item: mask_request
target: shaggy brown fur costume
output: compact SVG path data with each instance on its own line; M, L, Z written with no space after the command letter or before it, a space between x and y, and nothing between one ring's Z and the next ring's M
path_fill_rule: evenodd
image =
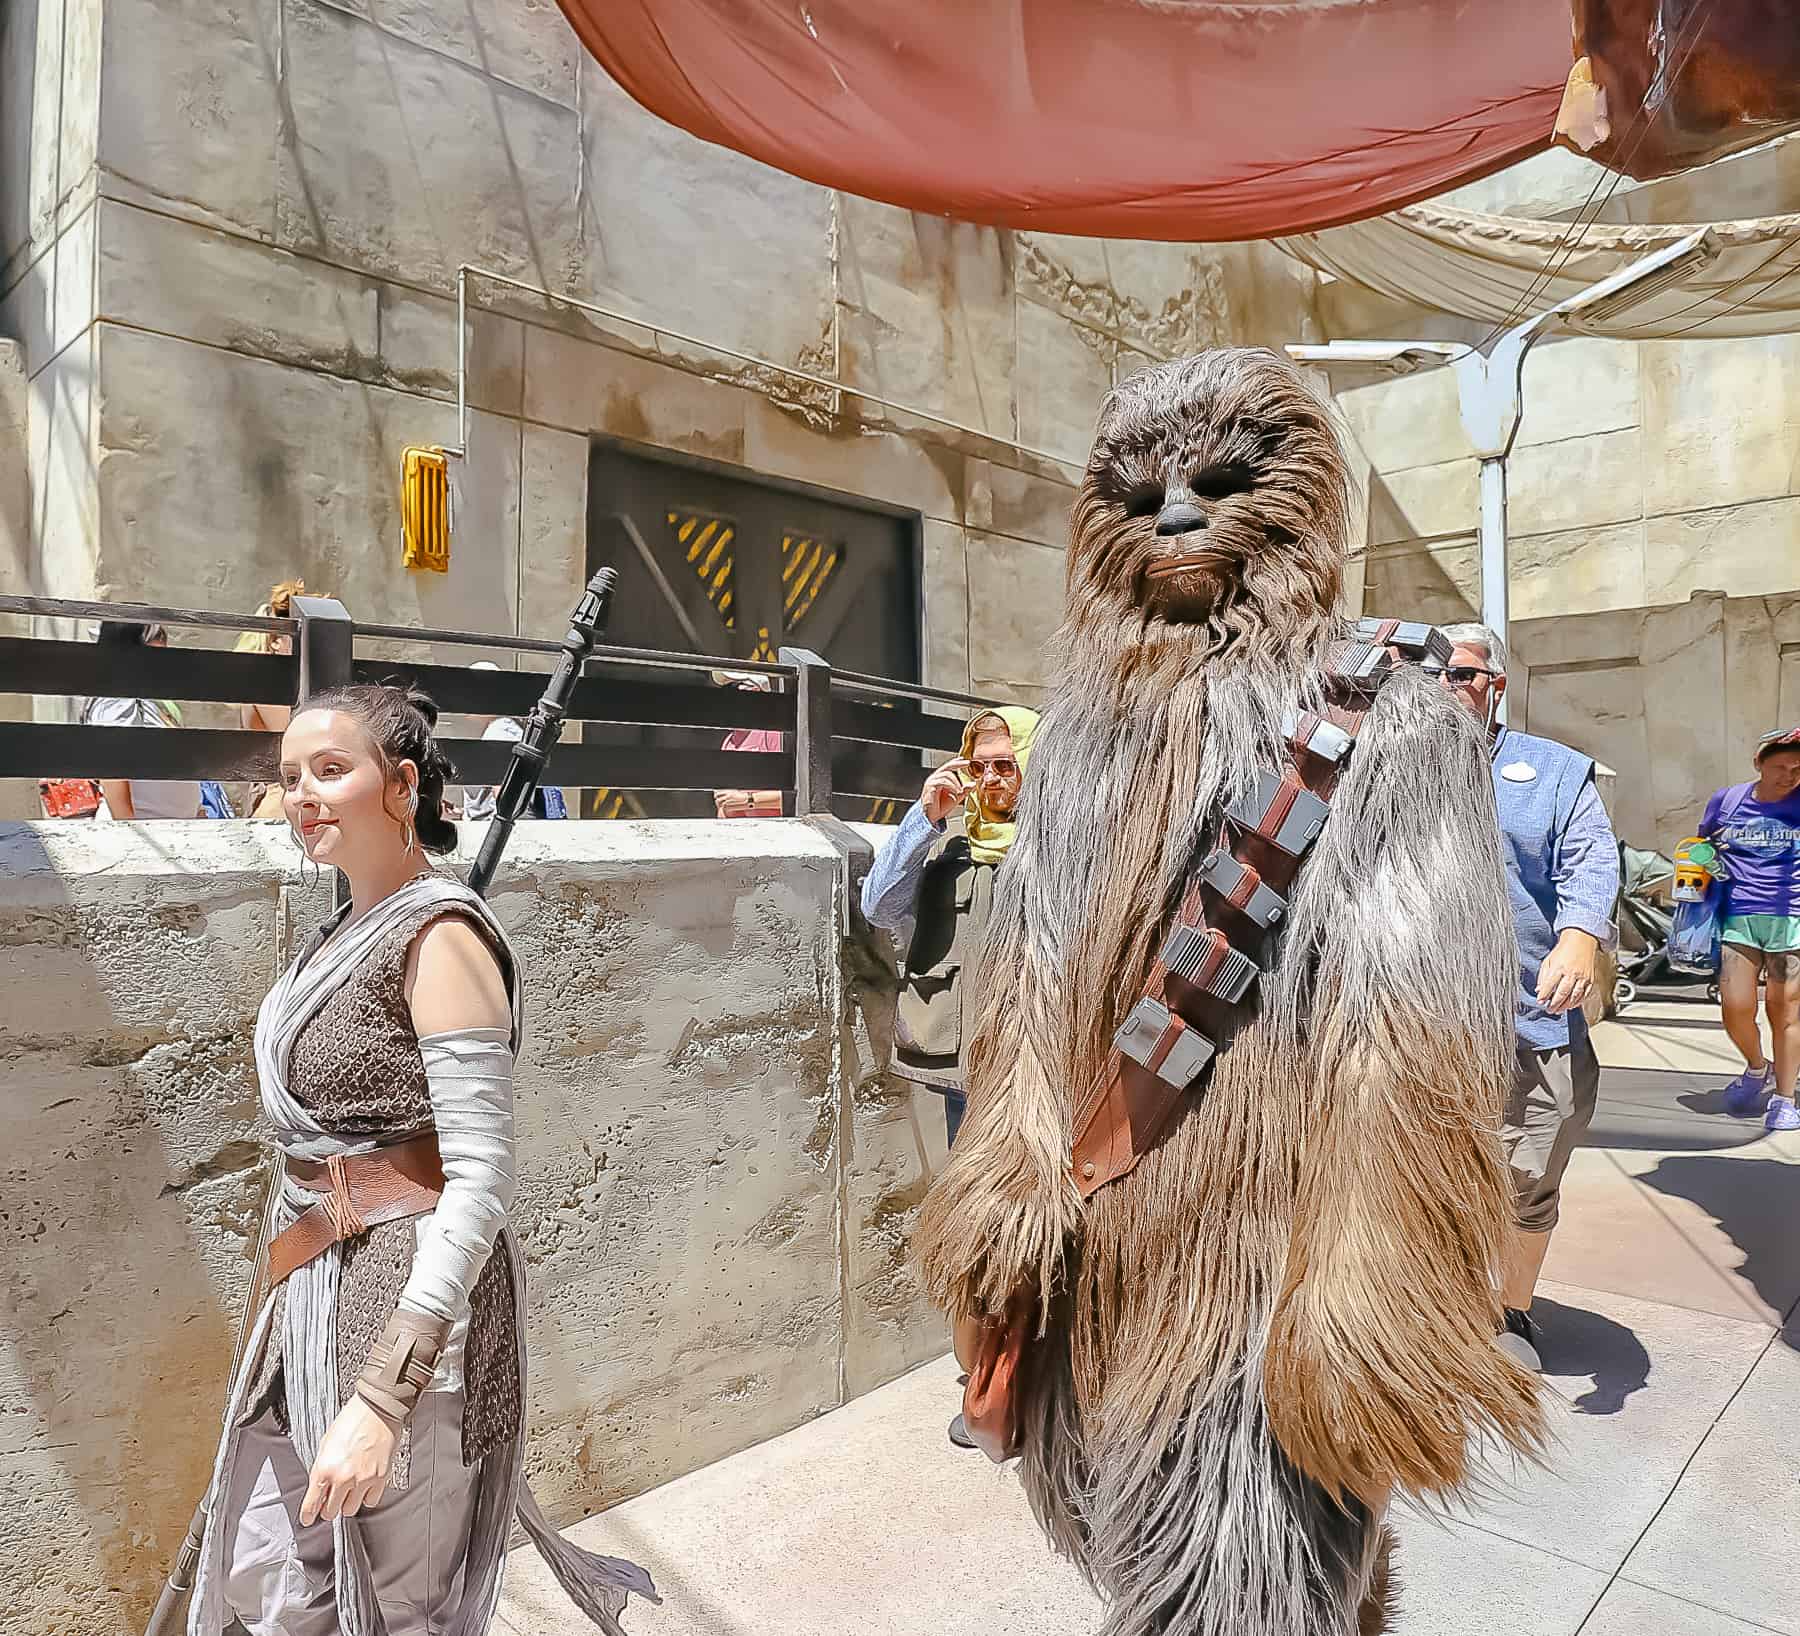
M1542 1436L1536 1383L1497 1349L1496 1271L1511 1205L1497 1125L1510 1067L1517 966L1485 746L1475 725L1437 685L1409 666L1383 689L1361 734L1256 992L1207 1081L1136 1169L1082 1202L1070 1174L1071 1108L1105 1068L1113 1031L1138 998L1191 870L1219 837L1224 806L1286 760L1281 723L1293 708L1321 710L1345 545L1347 470L1328 412L1289 365L1266 351L1222 351L1146 370L1108 396L1073 517L1059 679L1038 735L1012 854L997 886L963 1131L921 1214L916 1250L930 1292L955 1317L999 1313L1022 1290L1039 1313L1025 1397L1023 1477L1041 1523L1111 1602L1104 1636L1372 1636L1386 1627L1388 1540L1379 1515L1392 1488L1441 1497L1465 1482L1471 1436L1486 1429L1526 1451Z

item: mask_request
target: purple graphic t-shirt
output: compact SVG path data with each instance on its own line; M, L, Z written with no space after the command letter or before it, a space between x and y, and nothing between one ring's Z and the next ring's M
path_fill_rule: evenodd
M1753 783L1745 783L1716 792L1709 801L1698 833L1721 843L1730 880L1725 909L1731 915L1766 914L1800 917L1800 790L1781 801L1764 803L1752 797Z

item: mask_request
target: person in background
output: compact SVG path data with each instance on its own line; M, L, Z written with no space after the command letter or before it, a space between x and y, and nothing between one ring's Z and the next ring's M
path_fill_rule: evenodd
M1762 1112L1768 1131L1800 1130L1800 1110L1796 1110L1796 1083L1800 1076L1800 726L1769 733L1760 740L1754 757L1757 779L1719 790L1708 801L1698 833L1720 844L1728 877L1720 935L1720 997L1725 1028L1747 1067L1725 1090L1726 1111L1740 1118ZM1766 984L1766 1009L1772 1033L1772 1063L1764 1057L1757 1013L1758 978Z
M1617 941L1611 917L1620 886L1619 847L1595 786L1592 758L1554 741L1515 731L1498 722L1498 707L1506 688L1506 651L1496 635L1483 624L1462 624L1444 628L1454 650L1442 680L1488 733L1511 905L1521 954L1521 985L1515 1018L1516 1064L1501 1133L1514 1181L1517 1226L1502 1269L1503 1350L1527 1367L1541 1371L1537 1329L1530 1315L1534 1291L1558 1217L1561 1180L1572 1153L1589 1128L1596 1104L1600 1069L1582 1009L1596 983L1600 952Z
M465 820L478 821L494 818L498 786L463 786L461 815ZM567 819L566 801L561 790L552 786L541 785L534 791L528 816L540 819ZM518 742L524 737L524 723L515 716L477 716L472 719L482 724L481 736L484 740ZM472 670L498 672L501 668L493 661L479 660L469 665Z
M726 789L714 791L715 809L720 819L782 815L782 796L779 790ZM731 731L720 746L724 751L780 753L784 746L784 736L779 730L742 728ZM774 678L766 674L715 670L711 675L717 685L755 692L771 692Z
M102 779L102 804L95 818L119 820L163 818L192 819L208 815L203 807L201 783L191 780ZM181 725L181 712L173 701L95 695L85 701L79 717L84 725L161 728ZM139 647L166 647L167 633L161 624L106 620L98 626L99 667L104 670L109 656L121 656Z
M276 733L284 732L292 714L291 706L265 703L239 705L239 715L241 728ZM290 655L294 650L293 637L286 633L254 631L241 634L235 645L235 652ZM271 588L268 600L255 611L259 617L287 618L291 616L291 601L294 596L305 594L304 581L296 579L280 582ZM278 784L252 786L249 799L249 817L273 819L282 817L282 793Z
M896 1015L893 1073L944 1095L948 1142L954 1143L964 1112L964 1052L974 1033L975 983L993 899L995 877L1011 845L1027 759L1039 718L1031 709L1008 707L977 714L964 729L959 756L928 775L919 797L878 852L862 885L861 908L868 924L900 934L911 924ZM950 1424L949 1438L960 1447L974 1447L960 1413Z

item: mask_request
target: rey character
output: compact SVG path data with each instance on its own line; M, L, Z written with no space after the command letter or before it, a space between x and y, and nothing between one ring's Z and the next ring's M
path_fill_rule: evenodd
M229 1398L188 1624L193 1636L482 1636L494 1618L510 1526L515 1514L583 1613L614 1636L630 1590L656 1595L641 1568L578 1551L540 1513L523 1480L526 1369L523 1261L506 1215L515 1187L512 1075L520 1038L520 974L504 932L478 896L428 865L457 838L440 807L450 766L432 736L436 707L421 693L356 685L315 696L287 724L280 753L284 812L308 860L342 870L352 896L279 980L259 1011L255 1042L263 1111L281 1155L264 1297Z

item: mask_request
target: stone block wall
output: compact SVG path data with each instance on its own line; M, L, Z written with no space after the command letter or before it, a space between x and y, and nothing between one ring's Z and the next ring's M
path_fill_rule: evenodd
M1800 722L1800 590L1764 596L1728 597L1716 592L1696 592L1684 603L1601 612L1581 618L1538 618L1513 626L1513 649L1520 673L1513 684L1521 700L1512 717L1519 726L1577 746L1618 772L1608 799L1616 829L1627 842L1668 852L1694 829L1712 791L1754 776L1752 759L1756 738L1776 725Z
M834 194L697 141L640 110L584 54L552 0L473 8L443 0L19 0L4 35L14 141L1 148L0 332L23 339L39 429L31 460L40 506L35 588L248 610L277 578L297 573L366 618L508 632L556 626L584 579L588 439L599 433L903 506L923 516L926 682L1032 699L1044 686L1043 643L1059 618L1067 505L1101 395L1145 360L1221 341L1279 342L1314 335L1313 277L1269 248L1123 244L993 232ZM449 575L407 573L398 560L399 451L408 443L455 442L455 275L465 261L755 357L821 374L966 425L971 436L798 383L705 346L475 284L468 461L458 470L457 536ZM92 117L54 153L85 181L59 217L52 209L51 121L73 83Z
M563 1523L790 1428L944 1350L945 1326L918 1296L904 1254L911 1215L944 1151L942 1103L883 1075L891 1029L892 953L853 925L848 905L860 882L856 840L842 826L751 822L521 826L492 901L521 953L528 1032L517 1081L522 1180L515 1218L529 1265L532 1368L529 1467L537 1494ZM299 882L293 847L276 824L0 825L0 1096L9 1142L0 1170L0 1505L7 1519L0 1629L40 1636L121 1636L138 1631L205 1481L260 1198L253 1016L274 975L329 904Z

